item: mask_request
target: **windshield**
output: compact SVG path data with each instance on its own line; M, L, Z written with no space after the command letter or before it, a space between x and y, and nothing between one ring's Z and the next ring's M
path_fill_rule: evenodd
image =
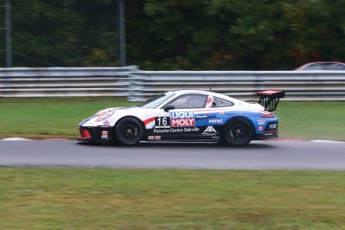
M170 94L167 94L169 95L163 94L159 95L152 98L148 100L142 104L141 103L140 107L149 108L156 108L163 103L175 95L174 93Z

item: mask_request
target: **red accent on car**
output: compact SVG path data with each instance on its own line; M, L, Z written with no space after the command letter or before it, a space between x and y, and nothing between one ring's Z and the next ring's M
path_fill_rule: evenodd
M270 112L266 112L262 114L261 117L264 118L275 118L275 117L274 113Z
M260 94L263 95L261 94L267 95L271 95L275 93L280 93L284 91L276 90L264 90L266 91L261 91L257 92L259 96Z
M147 119L143 121L144 125L146 125L151 122L155 120L155 117L154 117Z
M80 132L81 136L78 138L83 139L90 139L91 137L91 136L88 130L80 130Z

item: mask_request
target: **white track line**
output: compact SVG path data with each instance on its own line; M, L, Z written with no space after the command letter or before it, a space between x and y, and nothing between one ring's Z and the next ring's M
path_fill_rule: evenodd
M1 140L3 141L31 141L31 139L18 137L13 137L11 138L5 138Z

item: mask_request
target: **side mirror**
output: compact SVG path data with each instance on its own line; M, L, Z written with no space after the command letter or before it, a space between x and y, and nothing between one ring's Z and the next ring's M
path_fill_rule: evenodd
M164 108L164 111L167 112L170 110L176 109L175 108L175 106L170 104L168 106L167 104Z

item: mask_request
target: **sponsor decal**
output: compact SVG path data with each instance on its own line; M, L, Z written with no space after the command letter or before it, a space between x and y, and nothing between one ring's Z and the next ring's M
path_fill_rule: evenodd
M154 136L154 140L159 141L161 140L161 136Z
M171 121L171 127L184 127L195 126L195 121L194 112L190 111L174 111L170 113Z
M218 132L211 126L208 126L203 133L204 134L208 134L213 133L211 134L216 133Z
M263 136L272 136L276 134L277 132L275 130L271 130L269 131L265 131L263 134Z
M267 122L264 120L259 120L257 121L258 125L263 125Z
M267 136L273 136L275 134L273 133L265 133L262 135Z
M209 119L209 123L212 124L222 124L223 123L223 119Z
M162 129L153 129L153 133L157 134L172 133L185 133L194 132L198 132L201 130L197 127L194 127L190 128L178 128Z
M106 120L102 122L104 123L102 124L106 125L110 125L110 122L107 120Z
M154 136L148 136L148 140L154 140Z
M102 134L101 137L103 139L107 139L108 137L108 131L105 131L105 130L100 133Z
M269 127L269 129L276 129L277 128L277 124L275 122L274 124L270 124Z
M95 120L95 122L99 122L105 120L109 118L114 114L115 110L116 109L108 109L104 111L97 114L95 114L99 117Z
M260 131L264 130L263 129L263 126L259 126L258 129Z
M198 132L200 129L198 127L195 127L191 128L184 128L184 132Z

